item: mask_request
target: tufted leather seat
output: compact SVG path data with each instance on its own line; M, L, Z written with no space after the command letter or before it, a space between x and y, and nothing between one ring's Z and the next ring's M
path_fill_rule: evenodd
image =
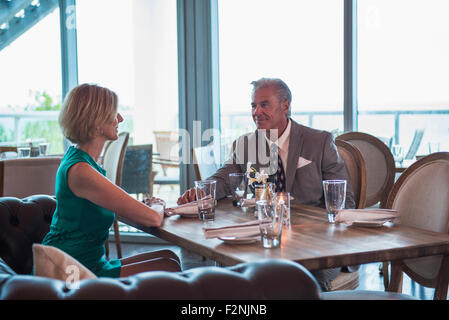
M164 299L195 300L212 299L216 300L259 299L296 299L341 299L359 297L352 291L333 292L328 297L328 293L320 293L319 286L311 274L299 264L286 260L278 259L250 262L223 268L206 266L175 273L159 271L147 272L124 278L115 279L103 278L79 281L79 288L68 288L64 281L30 275L32 268L32 243L40 243L48 230L56 203L53 197L42 195L36 195L24 199L12 198L0 198L0 299L142 299ZM361 296L376 299L405 299L406 295L370 291Z
M53 197L45 195L35 195L24 199L23 201L13 197L2 197L0 203L0 255L4 260L15 272L23 274L31 274L33 264L32 252L31 248L33 243L40 243L49 230L49 226L56 206L56 202Z

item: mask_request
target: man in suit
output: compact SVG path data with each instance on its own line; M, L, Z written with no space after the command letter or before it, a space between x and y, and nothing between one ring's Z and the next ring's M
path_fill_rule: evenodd
M281 79L262 79L252 82L253 88L251 106L253 119L257 127L256 132L245 135L236 140L233 156L214 174L209 178L217 181L216 195L218 200L231 194L228 177L229 173L240 172L246 172L249 165L259 172L265 171L276 184L276 191L289 191L295 202L310 205L325 207L322 180L343 179L349 181L347 172L343 161L339 156L331 133L302 126L290 118L292 97L289 88ZM341 268L312 271L323 290L327 290L328 283L337 276ZM195 200L195 189L188 189L178 200L178 204L186 203ZM348 183L345 208L356 208L351 187Z
M322 185L322 180L343 179L349 181L347 172L343 161L339 156L331 133L302 126L290 118L291 93L287 85L280 79L262 79L252 82L253 88L251 105L252 109L252 117L257 127L257 131L240 137L236 140L233 157L224 164L215 174L208 178L217 180L217 200L231 194L228 177L229 173L240 172L246 172L248 163L259 172L264 171L273 177L281 164L284 172L283 191L290 192L295 201L305 204L324 207L324 197ZM195 189L188 189L178 200L178 204L186 203L195 200ZM355 204L351 188L348 184L346 199L346 208L354 208Z

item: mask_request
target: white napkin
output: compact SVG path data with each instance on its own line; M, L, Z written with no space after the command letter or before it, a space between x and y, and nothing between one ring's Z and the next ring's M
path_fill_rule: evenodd
M241 205L241 207L251 207L256 206L256 202L255 198L250 198L252 199L244 199Z
M234 237L238 238L251 236L260 234L259 221L257 220L255 221L222 227L214 228L203 228L204 234L206 239L224 237Z
M166 208L166 212L169 212L173 214L181 214L179 215L185 214L190 215L194 214L198 214L198 205L196 201L192 202L191 202L184 204L176 206L177 207Z
M376 221L380 223L384 222L389 221L400 216L399 212L397 210L389 209L344 209L339 211L335 218L335 221L351 225L355 222L369 222Z

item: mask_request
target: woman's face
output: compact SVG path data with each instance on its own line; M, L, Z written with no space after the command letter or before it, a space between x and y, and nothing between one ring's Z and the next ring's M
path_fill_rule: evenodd
M107 140L114 140L118 139L118 129L119 123L123 122L123 118L120 113L117 113L117 114L113 121L109 123L104 124L101 128L103 135L106 139Z

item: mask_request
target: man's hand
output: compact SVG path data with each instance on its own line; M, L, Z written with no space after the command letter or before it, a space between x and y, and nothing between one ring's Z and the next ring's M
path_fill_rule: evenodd
M179 205L191 202L196 200L196 195L195 188L191 188L191 189L186 190L184 194L180 197L178 198L177 203Z

